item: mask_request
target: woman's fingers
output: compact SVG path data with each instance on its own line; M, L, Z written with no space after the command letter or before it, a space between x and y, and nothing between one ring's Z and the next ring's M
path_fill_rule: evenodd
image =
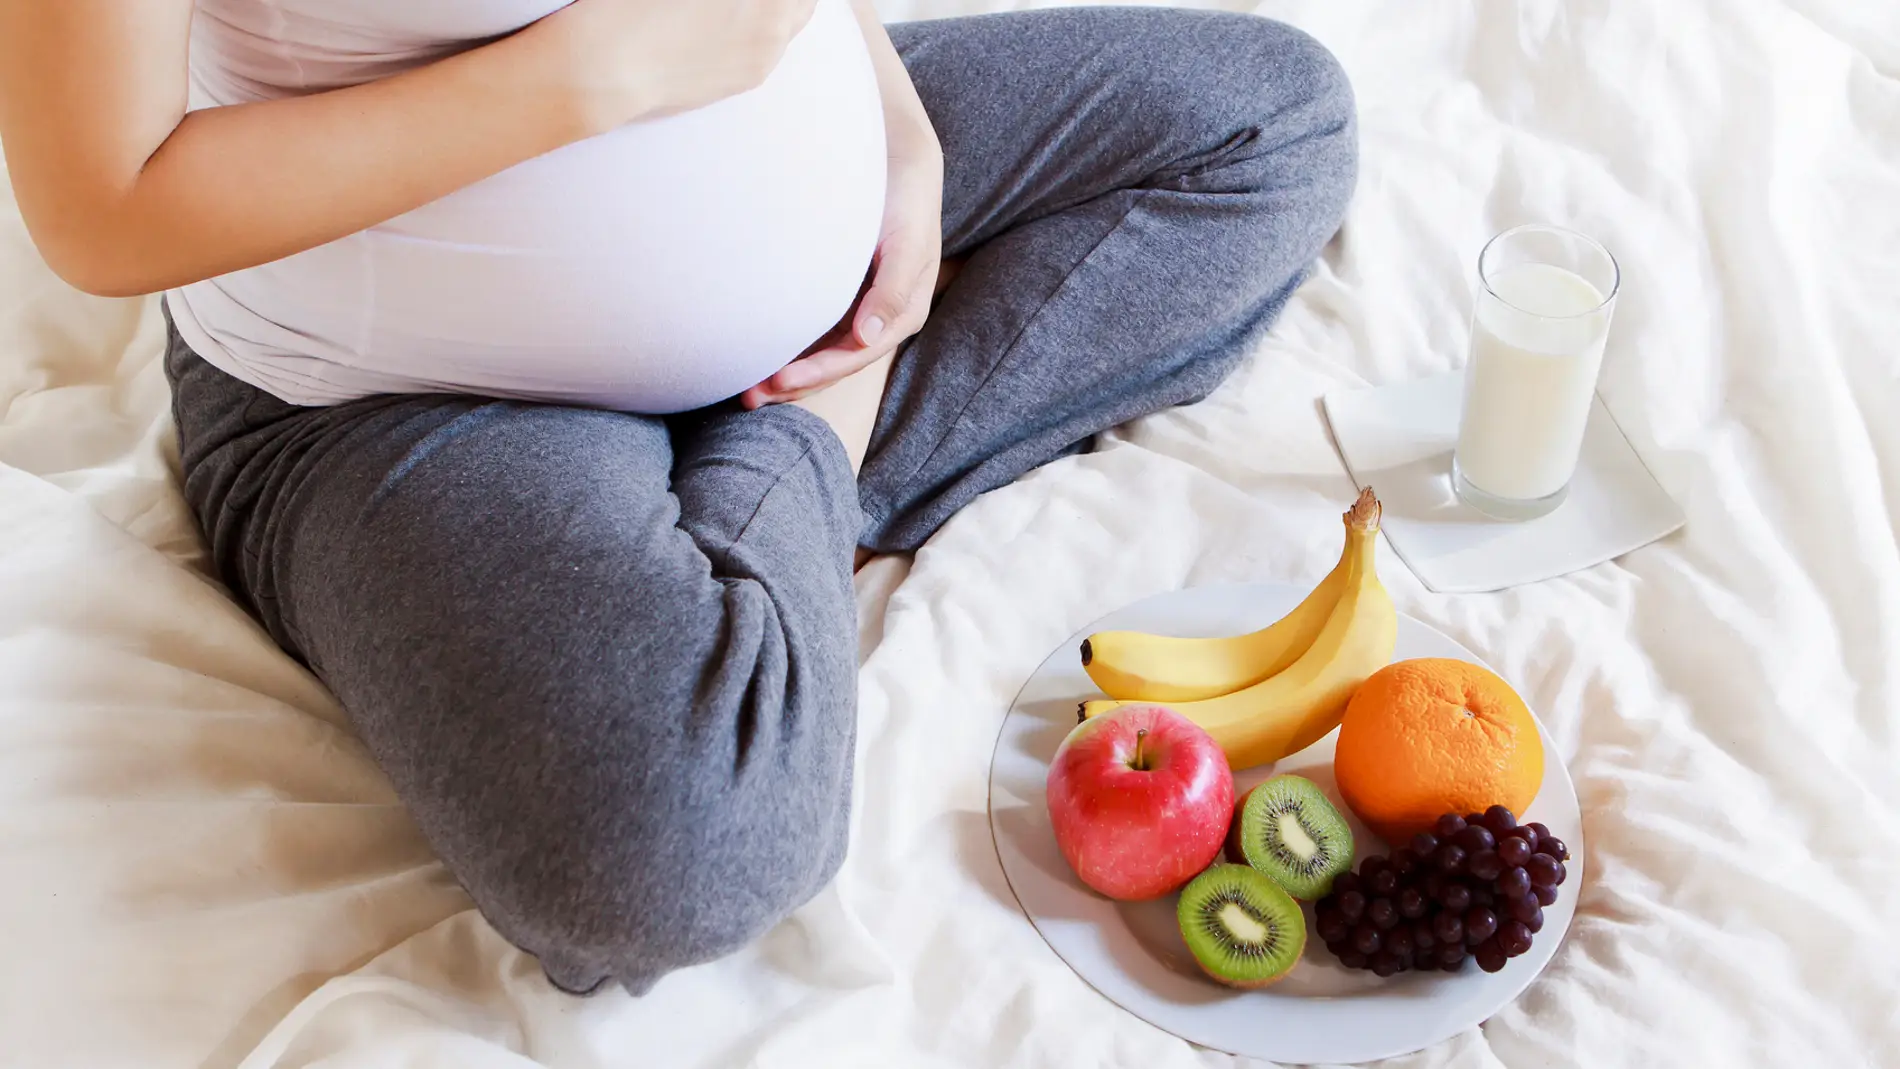
M853 334L859 345L867 348L887 344L894 346L920 329L927 315L937 259L912 235L892 235L880 251L878 265L871 288L862 299L853 322Z
M880 345L866 348L847 344L819 351L794 362L773 376L769 383L778 394L790 394L814 389L829 385L862 369L888 353L891 347Z
M894 167L886 208L885 224L868 285L844 323L805 354L741 396L741 402L748 408L798 399L846 378L891 353L922 328L928 315L942 265L941 208L941 161L931 156L934 167Z

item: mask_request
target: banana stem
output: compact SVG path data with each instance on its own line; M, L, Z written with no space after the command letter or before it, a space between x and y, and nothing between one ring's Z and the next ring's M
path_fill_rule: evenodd
M1376 531L1379 527L1382 516L1382 507L1371 486L1362 489L1353 506L1344 515L1344 520L1349 527L1364 531Z
M1147 733L1146 729L1140 729L1137 733L1134 756L1131 767L1138 771L1147 771L1148 767L1145 758L1145 737Z

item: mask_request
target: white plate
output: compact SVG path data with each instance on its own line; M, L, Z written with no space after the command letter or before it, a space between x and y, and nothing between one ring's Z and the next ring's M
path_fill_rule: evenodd
M1193 637L1240 633L1270 623L1297 604L1307 591L1284 585L1203 587L1158 595L1110 614L1072 637L1040 666L1015 700L1001 730L991 769L990 818L999 858L1013 892L1044 939L1087 983L1136 1016L1191 1042L1231 1054L1291 1063L1368 1061L1416 1051L1479 1024L1515 999L1547 965L1569 927L1584 874L1581 818L1576 793L1552 739L1539 723L1546 754L1544 782L1524 821L1541 821L1571 848L1568 876L1531 951L1490 975L1469 964L1459 973L1407 973L1387 979L1344 969L1313 936L1303 959L1288 977L1263 991L1236 991L1208 981L1190 956L1177 928L1173 895L1147 903L1115 903L1085 888L1064 863L1050 828L1044 792L1049 761L1075 721L1077 701L1099 694L1079 664L1079 642L1088 634L1105 629L1132 629ZM1360 855L1383 852L1383 844L1339 802L1331 771L1332 735L1274 766L1236 775L1237 793L1273 773L1295 771L1314 780L1351 821ZM1400 615L1395 658L1446 657L1479 661L1459 644L1415 619Z

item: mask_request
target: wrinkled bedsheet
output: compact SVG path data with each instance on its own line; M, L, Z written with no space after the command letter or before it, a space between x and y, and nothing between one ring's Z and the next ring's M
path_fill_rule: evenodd
M1683 533L1582 574L1490 596L1434 596L1386 553L1383 574L1401 607L1478 651L1520 685L1549 724L1585 805L1589 858L1576 926L1541 981L1484 1026L1395 1064L1411 1066L1900 1066L1900 33L1900 6L1881 0L1279 1L1260 8L1309 29L1338 52L1355 79L1363 116L1363 177L1346 227L1251 363L1207 402L1147 419L974 505L910 561L884 560L865 572L860 772L851 857L834 885L745 954L668 978L648 997L565 998L485 925L437 864L321 685L277 651L211 580L177 489L155 303L91 300L46 273L0 192L0 995L0 1065L8 1069L745 1066L1212 1066L1236 1063L1156 1031L1097 996L1050 952L1016 908L993 853L985 811L988 758L1008 700L1050 648L1098 614L1154 592L1216 581L1312 581L1330 565L1349 485L1315 403L1328 389L1436 373L1461 361L1474 258L1486 236L1521 221L1555 220L1597 235L1620 257L1626 279L1601 390L1626 433L1690 518ZM889 17L936 16L1022 5L923 0L885 5Z

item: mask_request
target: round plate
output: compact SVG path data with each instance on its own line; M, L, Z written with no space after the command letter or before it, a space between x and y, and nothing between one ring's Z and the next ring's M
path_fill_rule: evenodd
M1468 965L1460 973L1407 973L1387 979L1343 968L1315 938L1288 977L1264 990L1239 991L1217 985L1200 972L1177 929L1174 895L1143 903L1116 903L1086 888L1065 864L1051 830L1044 793L1049 761L1075 722L1077 702L1099 694L1079 664L1078 643L1096 630L1127 629L1187 636L1233 635L1269 624L1291 609L1307 591L1284 585L1206 587L1158 595L1108 615L1073 636L1043 663L1018 695L1002 727L991 768L990 815L997 851L1008 882L1027 915L1051 947L1091 986L1138 1017L1189 1041L1227 1053L1278 1062L1360 1062L1411 1053L1479 1024L1515 999L1546 966L1570 926L1583 876L1582 822L1574 787L1547 731L1538 724L1547 757L1541 789L1524 820L1542 822L1571 847L1568 877L1530 951L1493 975ZM1334 734L1277 764L1236 774L1236 794L1272 774L1295 771L1319 784L1351 823L1360 855L1383 852L1383 845L1339 800L1331 769ZM1413 618L1399 616L1395 658L1448 657L1483 663L1455 641Z

